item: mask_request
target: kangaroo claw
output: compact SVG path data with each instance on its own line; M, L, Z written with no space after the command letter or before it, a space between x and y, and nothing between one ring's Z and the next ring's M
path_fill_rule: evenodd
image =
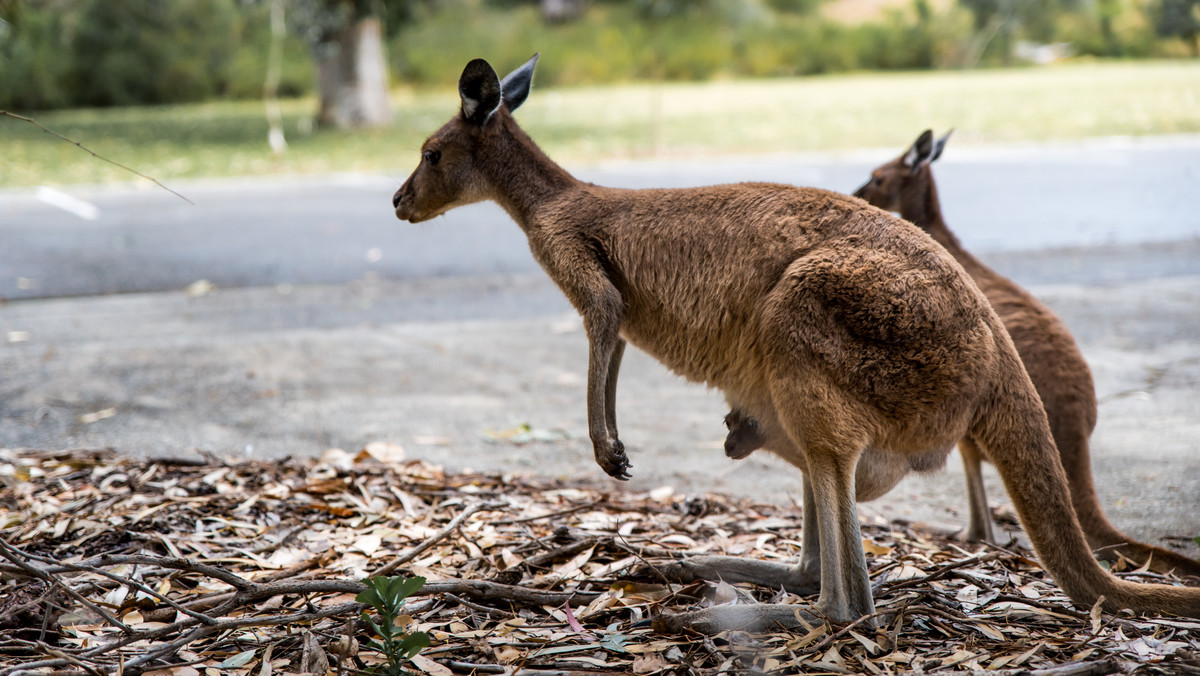
M628 471L633 467L629 462L625 452L623 443L617 439L613 439L604 449L598 444L595 449L595 459L599 466L610 476L619 480L628 480L631 476Z

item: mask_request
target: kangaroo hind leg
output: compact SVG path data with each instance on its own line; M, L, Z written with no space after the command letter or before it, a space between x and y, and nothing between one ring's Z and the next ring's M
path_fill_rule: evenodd
M995 542L991 515L988 506L986 492L983 481L982 468L983 452L971 438L965 437L959 441L958 447L963 461L967 491L969 512L969 524L966 536L966 542Z
M815 507L813 503L811 484L805 475L803 481L803 520L801 560L797 563L789 564L733 556L717 555L694 556L661 568L662 573L674 581L685 583L701 580L756 584L773 589L782 589L794 594L804 596L816 593L820 588L820 547Z
M865 419L834 387L822 387L823 380L818 376L810 382L790 374L771 383L771 392L780 420L803 458L784 458L808 469L805 478L805 550L800 564L789 568L772 563L714 557L701 563L705 569L698 577L730 579L729 573L736 571L736 580L778 587L787 581L803 581L819 572L820 590L817 607L821 615L837 622L849 622L874 612L855 499L855 479L857 462L870 440L858 421ZM725 623L718 618L723 606L690 613L688 619L712 627L744 625L750 612L759 613L761 618L776 618L772 605L737 610L738 616Z
M819 443L808 444L807 451L819 542L821 590L817 605L825 615L836 621L851 621L873 613L874 609L856 505L854 485L855 463L864 443L858 447Z

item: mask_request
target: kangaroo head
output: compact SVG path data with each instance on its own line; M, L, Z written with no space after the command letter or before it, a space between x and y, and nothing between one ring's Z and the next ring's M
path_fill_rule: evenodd
M510 112L519 107L528 96L538 55L535 54L529 61L501 80L491 66L484 59L475 59L468 63L460 77L459 86L461 105L459 113L426 140L422 146L420 164L393 196L393 205L398 219L415 223L433 218L455 207L481 201L489 197L489 182L478 159L478 149L481 142L497 124L496 114L503 105Z
M930 179L929 165L941 155L952 130L935 141L931 130L925 130L901 156L876 168L872 173L871 179L853 194L877 207L890 211L900 211L901 203L904 196L912 191L923 188Z
M767 442L758 421L742 410L734 408L726 415L724 420L728 433L724 446L726 455L733 459L741 459L763 446Z

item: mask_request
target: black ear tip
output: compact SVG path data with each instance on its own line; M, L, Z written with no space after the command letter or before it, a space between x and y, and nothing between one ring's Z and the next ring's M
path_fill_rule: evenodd
M459 82L459 89L462 93L471 95L472 97L482 99L494 92L498 94L499 90L499 79L495 71L485 59L474 59L466 65Z
M462 115L469 121L482 125L501 102L501 88L499 79L493 68L484 59L474 59L467 64L459 81L458 89L462 100Z
M485 59L479 58L471 60L466 66L462 74L462 78L485 76L490 73L494 76L495 72L491 65Z
M493 67L485 60L481 58L477 58L470 61L466 66L460 78L460 84L471 82L484 83L498 82L498 77Z

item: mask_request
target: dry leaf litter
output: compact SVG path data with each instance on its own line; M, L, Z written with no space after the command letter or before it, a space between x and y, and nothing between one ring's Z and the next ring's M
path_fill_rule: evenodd
M672 584L656 573L657 567L692 554L721 553L775 560L794 559L800 550L800 509L714 494L683 496L666 487L646 494L623 492L616 484L588 484L517 475L450 473L424 461L406 460L398 446L374 443L357 454L331 450L318 459L224 460L207 455L195 460L130 458L105 450L0 450L0 676L22 673L270 676L301 673L356 674L380 664L377 654L360 648L369 636L354 598L368 575L423 575L429 582L407 602L406 629L428 632L433 644L410 662L412 673L521 675L789 673L865 674L977 672L1053 676L1114 673L1200 674L1200 621L1106 613L1075 607L1020 545L970 547L902 523L863 525L864 544L876 596L878 625L816 623L798 631L665 634L650 626L655 617L721 603L786 602L809 608L815 600L768 589L715 583ZM1182 584L1179 580L1117 565L1115 572L1128 580Z

